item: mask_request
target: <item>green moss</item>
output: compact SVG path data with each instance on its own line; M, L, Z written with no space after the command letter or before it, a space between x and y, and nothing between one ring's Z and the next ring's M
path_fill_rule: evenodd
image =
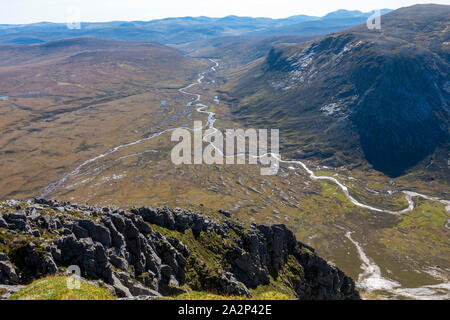
M140 278L142 280L150 280L152 279L149 273L143 273L137 277Z
M444 224L450 215L445 209L444 205L433 201L416 199L416 207L411 213L400 216L400 221L394 228L384 230L383 237L383 243L390 249L398 254L405 255L420 254L423 260L432 260L434 256L443 258L450 256L450 250L448 244L449 238L448 233L445 229Z
M223 239L218 235L214 233L207 233L203 232L196 238L191 229L187 230L183 233L162 228L155 225L150 225L153 229L159 232L168 238L175 238L187 246L191 253L187 260L186 284L190 289L197 290L201 290L206 287L210 288L216 286L219 275L219 271L224 270L220 263L223 263L223 256L226 252L226 244L230 239Z
M303 281L304 272L303 268L299 263L294 256L290 255L288 258L287 262L283 268L275 278L271 276L270 280L270 284L262 286L250 290L251 294L255 297L261 297L265 295L273 295L274 293L290 297L293 299L297 296L296 292L292 289L295 283L299 283ZM309 251L305 253L309 254Z
M350 205L353 205L347 198L340 188L333 183L331 182L318 181L321 187L321 193L322 197L328 198L331 200L328 200L334 202L338 201L342 206L346 207ZM319 200L323 200L323 198Z
M266 285L259 286L255 289L251 289L249 290L253 297L264 296L262 295L276 293L292 297L292 299L295 299L296 295L296 293L290 288L286 284L282 279L283 278L279 276L276 280L272 276L270 279L270 284Z
M373 181L375 182L370 182L368 185L369 188L375 190L383 190L385 189L382 184L378 181Z
M219 278L219 271L222 268L212 267L203 262L197 258L196 254L192 254L187 261L186 285L195 290L201 290L204 288L213 288L217 286L217 282Z
M190 229L182 233L165 229L155 225L151 225L152 228L169 238L171 237L177 239L188 247L195 258L204 263L209 267L219 269L223 254L226 250L224 246L226 242L222 242L223 239L218 235L214 233L201 233L197 239Z
M426 227L431 228L442 229L446 220L450 218L450 214L446 211L443 204L437 202L419 199L416 199L417 206L410 214L401 216L402 221L399 223L398 227L406 229L412 229Z
M291 281L302 281L302 276L304 275L304 271L302 266L300 264L295 258L294 256L290 255L287 262L282 271L282 274L286 277Z

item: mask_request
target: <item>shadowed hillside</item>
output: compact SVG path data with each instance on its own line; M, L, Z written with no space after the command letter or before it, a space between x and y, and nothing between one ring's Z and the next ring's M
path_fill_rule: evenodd
M446 168L445 148L448 148L449 136L449 30L450 6L422 5L397 10L382 17L382 31L369 31L364 25L300 45L283 45L273 48L266 58L255 65L249 65L247 71L239 74L231 87L230 98L238 99L235 103L235 113L247 120L281 128L288 142L286 151L290 151L300 158L314 158L334 166L356 164L365 158L375 169L392 176L398 176L436 152L440 161L434 161L433 169L444 172ZM265 114L262 120L254 116Z

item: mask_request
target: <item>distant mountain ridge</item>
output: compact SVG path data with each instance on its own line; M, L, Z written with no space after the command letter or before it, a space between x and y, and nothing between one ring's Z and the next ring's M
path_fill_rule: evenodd
M355 11L340 10L321 17L299 15L281 19L229 16L222 18L196 17L170 18L145 22L141 21L126 22L122 21L99 23L82 23L79 30L69 30L65 24L44 22L24 25L0 25L0 43L7 44L27 44L38 43L69 38L90 36L104 39L128 41L154 41L169 44L178 44L217 37L243 35L251 35L260 33L274 35L290 34L295 35L312 35L323 34L343 29L363 23L373 13L366 13ZM390 11L384 8L383 12Z

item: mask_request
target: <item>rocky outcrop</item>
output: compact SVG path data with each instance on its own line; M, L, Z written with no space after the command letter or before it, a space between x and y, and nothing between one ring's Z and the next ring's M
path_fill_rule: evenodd
M383 32L370 31L364 23L357 27L298 44L276 44L265 58L254 62L248 70L230 78L227 95L236 121L240 121L247 125L266 127L282 127L285 136L293 136L284 143L283 154L291 154L295 159L320 161L320 165L332 167L352 167L370 164L374 169L394 178L412 171L426 174L428 179L448 181L448 161L450 133L450 60L448 34L448 17L450 13L450 6L426 5L417 5L396 10L383 16Z
M0 284L11 285L27 284L33 280L48 275L61 273L70 266L79 266L82 276L90 280L101 280L117 297L146 299L154 297L180 294L188 289L208 291L220 294L251 296L250 290L277 280L300 299L358 299L359 295L352 280L339 270L316 255L313 249L297 241L293 233L282 225L269 226L255 225L246 228L223 217L216 222L199 213L166 207L155 209L146 207L127 211L110 208L101 208L39 200L22 202L8 200L0 205Z

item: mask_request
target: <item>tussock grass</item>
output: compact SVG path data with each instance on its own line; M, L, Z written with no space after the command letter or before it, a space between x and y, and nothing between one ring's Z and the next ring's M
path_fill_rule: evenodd
M116 300L114 296L107 290L87 283L83 281L81 283L81 288L72 290L67 287L67 277L58 276L39 279L28 286L17 292L12 295L8 300Z
M222 296L204 292L193 291L189 293L184 294L174 297L164 299L167 300L216 300L245 300L268 301L294 300L296 300L292 297L278 292L265 292L257 295L250 299L242 296Z

